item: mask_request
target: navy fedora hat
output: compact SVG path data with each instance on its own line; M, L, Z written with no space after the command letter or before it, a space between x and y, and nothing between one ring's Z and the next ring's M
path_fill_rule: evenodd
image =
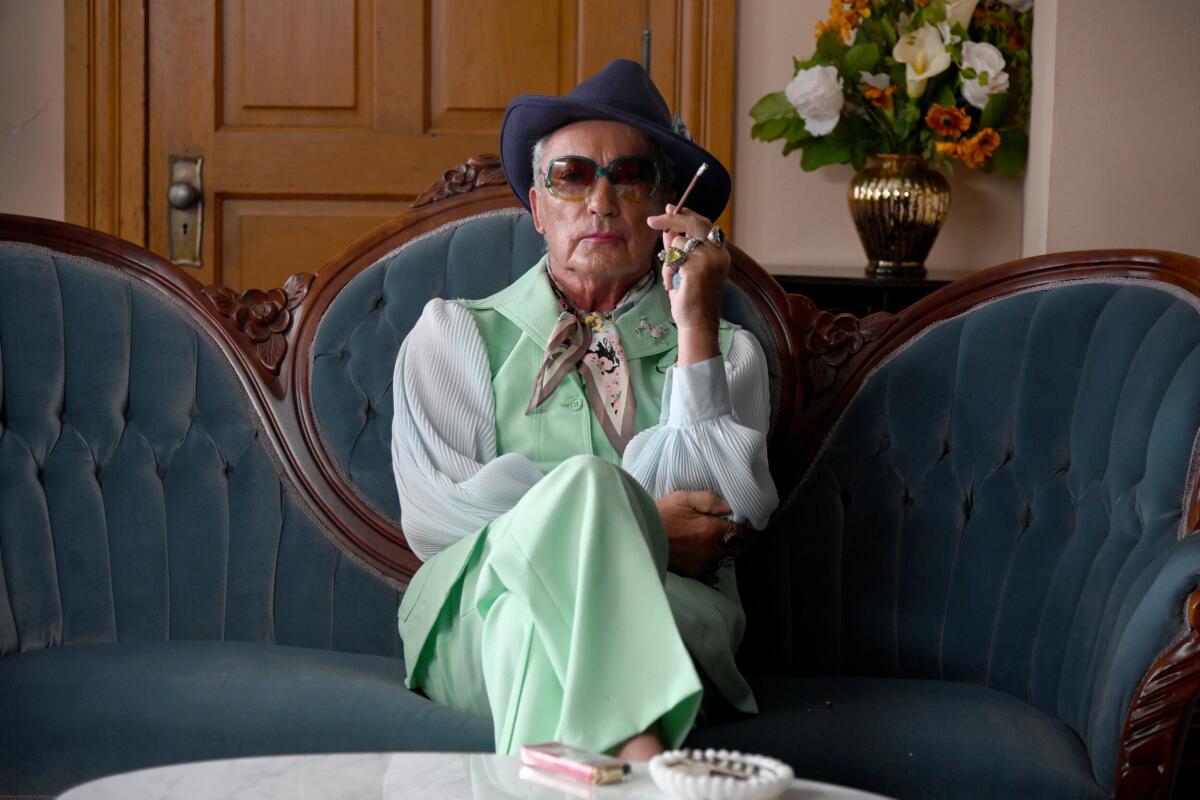
M675 125L665 100L644 68L636 62L617 58L564 96L521 94L509 103L502 123L500 141L502 166L510 186L522 204L529 208L528 192L533 181L532 148L537 141L561 127L580 121L597 119L621 122L641 131L664 151L674 164L677 198L703 161L709 164L708 170L701 176L686 205L713 221L725 209L731 190L731 179L727 170L713 155L693 142L682 124Z

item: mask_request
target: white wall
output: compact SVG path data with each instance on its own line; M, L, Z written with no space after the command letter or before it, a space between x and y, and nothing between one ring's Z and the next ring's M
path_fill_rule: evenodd
M931 269L974 269L1013 258L1057 250L1106 247L1156 247L1200 255L1200 149L1195 132L1200 130L1200 73L1193 51L1200 38L1200 3L1195 0L1036 0L1034 108L1029 166L1023 180L1008 180L959 169L954 177L951 213L928 262ZM828 11L828 0L740 0L737 40L738 54L734 205L737 242L766 265L784 273L822 267L859 275L865 261L846 207L847 166L802 173L797 153L783 159L779 144L751 141L748 110L761 95L782 89L791 75L791 57L806 55L814 46L813 27ZM63 4L55 0L0 0L0 211L64 218Z
M61 0L0 0L0 211L46 217L62 220L64 216L65 143L64 88L64 8Z
M836 268L851 276L861 274L867 261L849 215L846 194L853 171L849 166L826 167L807 174L801 170L798 151L784 159L781 155L782 144L751 140L749 109L765 93L782 90L792 76L792 56L807 58L815 48L814 25L827 16L829 0L741 0L739 6L735 138L734 226L738 244L775 273L801 273L807 268ZM970 270L1021 257L1022 179L1007 179L959 168L951 178L952 198L948 218L926 264L929 269Z
M1118 247L1158 248L1200 255L1200 71L1195 53L1200 39L1200 3L1195 0L1058 0L1055 36L1053 118L1048 132L1040 131L1051 144L1045 246L1048 251Z

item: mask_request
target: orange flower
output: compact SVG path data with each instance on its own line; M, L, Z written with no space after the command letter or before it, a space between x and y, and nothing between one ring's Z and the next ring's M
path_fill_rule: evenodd
M937 141L935 145L936 152L940 155L953 158L958 158L960 144L952 141Z
M993 128L985 128L973 136L959 143L956 154L957 158L970 168L975 168L984 164L994 153L1001 141L1000 135Z
M889 110L893 108L893 101L892 97L896 91L896 85L890 85L883 89L879 89L863 83L860 87L863 95L871 104L880 109Z
M946 106L934 103L930 108L925 118L926 124L936 135L957 139L968 130L971 124L971 120L968 114L956 106Z
M844 42L848 44L854 40L854 31L861 25L862 20L871 16L870 0L831 0L828 20L820 21L816 24L816 34L818 38L827 30L834 30L838 32Z

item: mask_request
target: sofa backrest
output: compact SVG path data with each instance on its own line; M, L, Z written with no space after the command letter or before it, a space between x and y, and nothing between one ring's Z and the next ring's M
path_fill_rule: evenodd
M356 274L337 294L320 320L311 354L311 395L314 415L324 446L344 478L378 512L398 526L400 511L391 468L389 444L392 415L392 370L401 343L431 298L483 298L508 286L541 258L545 245L533 226L531 215L513 201L510 206L457 218L438 228L402 243ZM772 386L773 410L777 415L782 393L781 342L768 320L768 313L742 285L731 284L726 294L722 315L756 334L767 356Z
M786 572L791 604L775 637L789 637L794 668L806 672L910 677L973 682L1001 690L1055 714L1078 731L1109 772L1123 719L1110 717L1113 709L1123 709L1147 665L1120 662L1136 639L1155 639L1154 653L1167 646L1177 630L1141 629L1134 615L1149 579L1194 528L1200 397L1200 296L1151 275L1129 276L1131 268L1035 279L1031 264L1023 281L979 278L977 291L930 298L894 320L874 320L896 330L875 340L880 352L854 364L860 375L832 388L847 396L831 429L814 428L810 470L776 522L789 535L775 538L769 556Z
M232 639L399 655L395 618L399 592L334 544L334 538L281 474L279 453L266 445L265 424L246 388L252 384L223 330L197 308L198 286L174 267L108 237L59 224L5 216L0 229L0 655L55 645L138 640Z

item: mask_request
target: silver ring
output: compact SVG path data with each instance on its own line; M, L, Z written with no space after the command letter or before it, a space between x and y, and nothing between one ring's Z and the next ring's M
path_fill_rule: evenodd
M725 234L717 225L713 225L706 235L705 239L719 249L724 247L725 243Z
M690 255L697 247L704 243L704 239L698 238L689 238L683 246L682 251L686 254Z

